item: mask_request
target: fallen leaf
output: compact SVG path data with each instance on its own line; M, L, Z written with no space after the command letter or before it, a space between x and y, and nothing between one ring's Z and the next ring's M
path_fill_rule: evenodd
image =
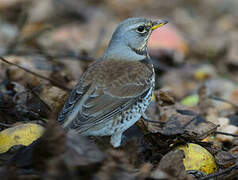
M215 69L212 65L205 64L200 66L195 70L195 71L193 75L195 79L200 80L205 80L212 77L216 77L217 75Z
M172 151L166 154L161 160L157 168L167 173L171 176L174 177L179 180L186 179L193 179L188 175L186 174L185 167L183 163L184 154L183 151L177 150L179 151Z
M65 161L71 166L75 166L89 169L94 167L95 166L96 166L104 160L105 156L97 147L96 145L89 141L88 140L86 137L81 136L75 131L70 131L67 133L67 137L66 141L68 149L65 155Z
M184 98L181 102L181 104L182 104L186 106L193 106L197 105L197 104L199 101L199 96L196 94L192 95L191 95Z
M154 94L156 99L160 105L170 105L175 104L175 100L172 94L168 91L162 90L157 90L159 91L155 91Z
M25 124L21 124L4 130L0 132L0 153L3 153L8 151L9 149L10 148L15 145L23 145L27 146L37 139L43 134L44 130L45 129L41 126L37 124L29 123Z
M180 123L179 119L177 119L179 118L175 116L177 115L173 115L173 117L172 115L166 123L164 127L160 130L159 131L161 134L169 136L172 135L178 135L184 133L184 130Z
M208 136L216 131L218 126L212 122L206 121L206 119L199 115L197 116L195 116L193 120L187 123L184 128L184 136L187 137L201 141L202 140Z
M237 134L238 132L238 127L230 124L230 122L228 118L223 117L219 117L218 119L217 117L217 123L219 126L217 129L217 131L224 132L224 133ZM228 136L220 134L218 134L217 136L216 134L216 139L220 141L230 141L230 142L235 138L232 136Z
M216 163L221 167L226 168L227 168L235 164L237 158L233 156L230 152L223 151L219 151L215 156Z
M54 86L45 86L42 91L40 95L40 97L50 108L54 110L55 113L58 113L62 108L65 102L68 95L68 92L64 91L61 89Z
M112 150L108 150L110 151L107 151L107 157L104 162L102 167L101 167L99 172L95 174L95 179L102 180L109 180L113 179L117 180L121 179L126 180L130 180L135 179L134 175L131 173L132 167L129 163L127 158L123 151Z
M45 172L47 168L47 163L52 159L61 155L65 152L66 148L66 136L64 131L57 121L55 117L51 117L48 121L46 127L46 129L44 133L41 137L36 145L35 145L33 153L33 167L37 169L37 170L41 172ZM54 116L54 114L51 115Z
M185 157L183 160L184 165L186 170L195 170L203 172L207 174L207 175L218 171L218 167L217 166L214 158L206 149L199 145L193 143L189 143L182 146L179 146L175 149L179 149L184 151Z

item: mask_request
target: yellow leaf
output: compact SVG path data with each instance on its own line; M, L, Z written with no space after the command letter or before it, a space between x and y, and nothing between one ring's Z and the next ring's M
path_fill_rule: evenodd
M185 157L183 161L184 165L186 170L195 170L203 172L207 174L207 175L218 171L218 168L214 158L206 149L199 145L191 143L181 146L179 146L175 149L179 149L184 151Z
M25 124L21 124L4 130L0 132L0 153L4 153L8 151L12 146L17 145L23 145L27 146L37 139L42 135L44 131L44 127L40 126L40 125L32 123L29 123Z
M194 77L198 80L203 80L207 78L208 76L209 75L205 72L201 70L198 70L194 73Z

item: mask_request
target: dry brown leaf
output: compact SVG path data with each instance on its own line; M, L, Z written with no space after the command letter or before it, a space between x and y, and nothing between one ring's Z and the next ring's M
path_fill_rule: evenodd
M226 168L235 164L237 158L234 157L231 153L224 151L219 151L215 156L216 163L221 167L224 168Z
M58 114L62 108L65 102L68 95L68 92L61 90L63 89L56 88L58 87L48 85L44 87L40 95L40 97L54 112Z
M42 137L40 138L38 143L35 145L33 153L33 167L37 169L37 170L41 172L45 172L47 169L47 163L52 159L59 156L66 151L66 136L64 131L57 121L56 122L55 118L51 118L48 122L46 128L46 130Z
M159 120L166 123L162 126L159 122L157 123L147 123L149 122L144 123L146 127L149 132L156 133L158 132L164 135L174 135L178 134L194 139L201 140L211 134L216 130L217 126L214 124L206 120L195 112L190 110L179 109L177 108L181 108L181 105L180 105L174 104L176 105L170 106L159 107L160 116Z
M67 150L64 156L65 160L66 163L70 166L72 166L84 168L89 168L87 169L93 168L98 166L98 164L102 163L105 157L105 155L98 149L96 145L91 142L85 137L81 136L74 131L70 131L67 133L67 137L66 141L67 145Z
M183 151L177 150L179 151L172 151L165 155L161 160L157 168L167 173L174 178L178 179L179 180L190 180L194 179L190 176L186 174L185 168L183 162L184 155Z
M100 180L109 180L113 179L117 180L122 179L128 180L132 180L136 177L132 174L132 168L128 161L128 159L125 155L124 152L116 150L111 150L107 151L107 157L103 165L100 170L96 175L96 178Z

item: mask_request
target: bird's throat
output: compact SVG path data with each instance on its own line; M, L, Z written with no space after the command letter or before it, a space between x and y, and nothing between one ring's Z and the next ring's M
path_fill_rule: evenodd
M147 54L147 48L146 47L142 49L137 49L130 47L132 51L133 51L137 54L143 56L147 56L148 52Z
M117 43L114 47L111 43L110 46L107 48L102 57L104 58L102 59L109 59L133 61L139 61L145 59L147 56L147 48L139 50L131 48L131 47L123 45L121 46L118 44Z

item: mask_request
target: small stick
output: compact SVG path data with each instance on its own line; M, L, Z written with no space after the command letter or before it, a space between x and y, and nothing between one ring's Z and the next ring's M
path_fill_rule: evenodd
M44 104L44 105L50 112L52 110L48 104L41 99L37 93L33 90L29 88L28 88L31 93L37 98L39 99L42 104Z
M67 87L66 87L63 85L53 80L41 75L30 70L18 65L8 61L2 57L0 57L0 61L1 60L6 63L17 67L22 70L33 75L45 80L48 81L54 85L60 88L61 89L66 90L64 91L69 91L72 89L70 89Z
M238 134L234 134L223 132L217 131L213 132L216 134L220 134L228 136L238 137Z
M86 56L71 52L67 53L55 54L51 54L47 52L41 51L37 50L39 51L31 51L33 52L26 51L22 51L14 50L11 54L7 53L3 55L5 56L12 55L24 56L41 55L45 57L49 57L49 56L54 59L72 58L74 58L78 60L87 61L91 62L96 60L94 59L96 58Z
M223 175L227 173L228 173L234 169L237 169L238 168L237 164L236 164L232 166L219 172L210 174L204 177L199 178L199 180L207 180L211 178L217 177L221 175Z
M12 125L0 122L0 126L10 127L14 126Z
M225 99L212 95L208 97L214 100L220 101L226 103L227 103L238 109L238 105L231 102Z

